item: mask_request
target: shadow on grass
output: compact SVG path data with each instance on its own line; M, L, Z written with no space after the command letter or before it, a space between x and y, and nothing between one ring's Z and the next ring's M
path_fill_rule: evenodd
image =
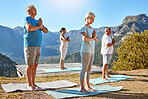
M142 93L126 93L120 92L120 94L116 94L111 92L112 93L107 93L94 96L94 97L103 98L108 98L121 99L148 99L148 94Z

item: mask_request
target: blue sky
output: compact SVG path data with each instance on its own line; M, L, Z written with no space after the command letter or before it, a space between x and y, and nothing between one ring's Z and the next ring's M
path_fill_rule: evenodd
M148 0L1 0L0 7L0 25L6 26L12 28L16 27L17 26L22 26L23 28L24 23L24 19L27 15L25 10L27 5L32 4L34 4L37 9L37 14L36 19L40 18L40 16L43 20L44 25L49 29L49 31L55 32L60 30L61 27L65 27L68 31L71 30L75 30L80 29L83 24L85 23L84 20L85 14L90 11L95 13L96 17L94 22L92 25L93 27L98 28L104 26L117 26L121 24L123 19L127 16L142 14L144 13L148 15L148 8L147 3L148 5Z

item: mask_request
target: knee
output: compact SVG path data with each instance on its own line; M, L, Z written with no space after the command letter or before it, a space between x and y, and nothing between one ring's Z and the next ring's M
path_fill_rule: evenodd
M34 64L33 67L33 69L36 69L38 65L39 64Z

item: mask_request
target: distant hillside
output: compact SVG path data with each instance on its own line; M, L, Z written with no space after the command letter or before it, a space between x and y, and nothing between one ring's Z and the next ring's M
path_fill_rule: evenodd
M132 16L128 16L123 20L121 25L117 26L114 32L114 35L117 36L126 34L128 32L135 32L133 31L140 32L146 30L148 30L148 16L147 18L146 14L138 14L140 15Z
M146 30L148 30L148 16L147 18L146 14L139 14L141 15L133 16L127 16L122 22L122 24L116 27L114 27L112 28L115 40L116 40L116 46L115 44L114 48L115 49L116 49L121 45L122 39L128 36L130 34L128 33L138 32ZM100 54L101 46L101 41L100 41L96 43L95 56L94 60L94 64L101 66L102 66L102 55ZM80 62L80 52L75 52L77 53L68 54L66 57L65 62ZM46 63L50 63L49 62L51 63L53 60L54 64L55 62L59 62L59 57L55 57L57 58L51 58L48 60L46 60ZM115 60L113 61L117 60L116 56L118 55L115 50L114 50L114 52L113 56L112 61ZM103 28L99 28L103 30L99 31L100 34L104 34L100 32L104 31L105 27L101 27Z
M10 58L18 63L24 63L23 40L23 36L24 32L23 27L21 27L19 26L13 29L12 29L8 27L0 26L0 44L3 46L0 46L0 53L1 53L10 57ZM143 31L148 29L148 17L145 15L147 14L140 14L136 16L127 16L122 22L122 24L116 27L110 27L112 28L112 32L116 38L117 44L118 45L120 45L121 39L125 37L130 33L133 33L134 31L138 32ZM59 38L60 32L50 32L50 29L48 34L43 34L43 40L42 45L41 58L45 58L44 59L47 57L56 56L60 54L59 51L60 42ZM73 54L71 53L79 52L81 47L81 42L82 42L80 33L80 29L78 30L71 30L65 34L70 37L70 40L68 50L68 54ZM102 35L103 37L105 27L101 27L99 28L95 28L97 33L98 38L101 39Z
M18 26L13 29L4 26L0 26L0 44L3 46L0 46L0 53L1 53L8 56L13 60L20 64L24 63L24 55L23 48L24 44L23 39L24 30L23 27ZM59 55L59 50L60 42L59 38L60 32L50 32L50 29L49 32L45 34L43 34L43 40L42 45L41 58L43 57L47 57ZM80 30L71 30L65 34L70 37L69 47L68 48L68 52L69 54L74 53L79 51L81 46L81 39ZM100 28L96 28L97 35L99 38L100 39L104 33L104 28L106 27L102 27ZM112 27L113 29L116 27Z
M23 57L23 38L21 34L20 36L20 33L15 31L15 30L8 27L0 26L0 46L1 44L0 49L0 53L4 54L10 57Z
M4 55L0 54L0 76L11 77L16 77L17 76L17 72L15 71L17 71L15 67L16 63L13 61L8 57Z

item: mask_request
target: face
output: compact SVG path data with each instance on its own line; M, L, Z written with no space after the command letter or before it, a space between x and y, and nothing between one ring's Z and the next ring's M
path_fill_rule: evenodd
M110 28L107 32L107 30L104 32L108 35L112 34L111 33L111 29Z
M95 16L93 16L88 18L87 17L87 21L90 25L91 24L94 22Z
M61 32L64 34L66 33L66 29L63 29L65 30Z
M37 11L35 7L32 7L30 13L35 16L37 15Z

